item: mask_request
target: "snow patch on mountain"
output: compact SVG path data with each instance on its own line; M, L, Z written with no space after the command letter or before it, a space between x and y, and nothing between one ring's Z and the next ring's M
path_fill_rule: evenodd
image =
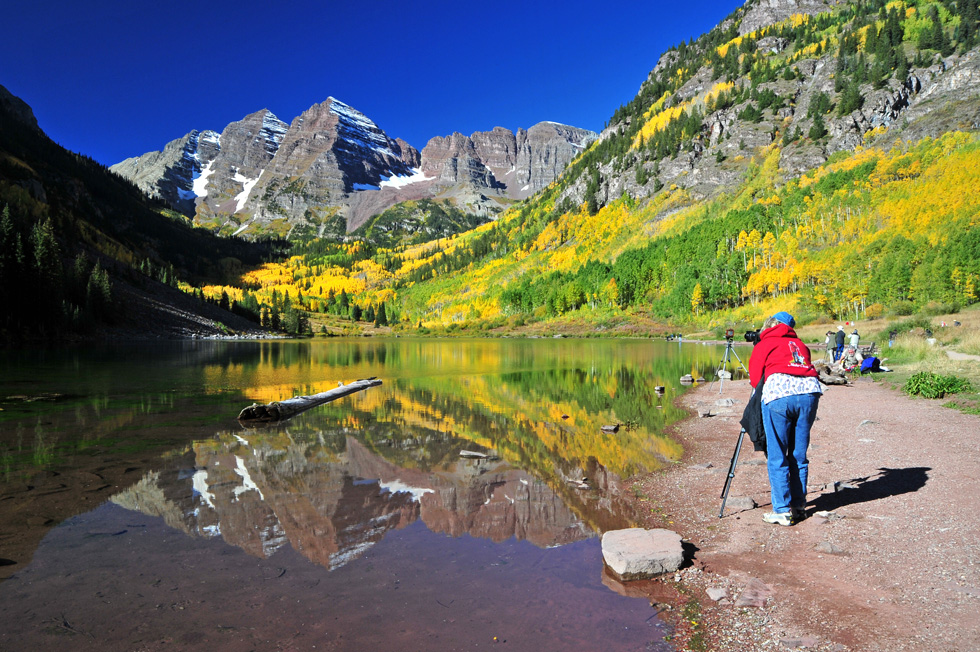
M195 174L192 181L192 193L194 197L206 197L208 193L207 188L207 181L209 176L214 173L213 166L214 161L212 159L203 170Z
M338 129L339 134L348 142L393 158L399 158L390 147L389 140L377 125L362 113L338 100L333 99L330 105L329 110L340 118Z
M233 181L243 184L243 191L235 196L236 206L236 213L241 211L244 207L251 191L259 180L264 172L264 170L261 170L259 176L254 179L249 179L236 170Z
M220 133L210 130L206 130L200 133L199 140L201 142L213 144L220 148Z
M413 169L411 175L396 176L382 180L379 187L401 188L411 184L418 183L435 179L437 177L429 177L420 169Z
M280 120L271 111L266 111L263 121L259 136L265 140L265 149L271 156L275 155L289 127L286 123Z

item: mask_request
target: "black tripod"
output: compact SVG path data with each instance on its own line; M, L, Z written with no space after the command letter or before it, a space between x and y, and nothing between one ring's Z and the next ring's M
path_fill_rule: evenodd
M723 383L726 376L731 377L731 374L728 372L727 367L730 361L730 356L734 355L745 373L749 373L741 359L734 350L733 345L733 338L726 336L726 348L720 366L715 373L715 378L720 379L719 390L720 395L723 390Z
M722 502L719 514L719 518L723 518L724 509L734 476L735 470L743 441L746 432L743 427L740 432L735 450L730 465L728 473L721 496Z

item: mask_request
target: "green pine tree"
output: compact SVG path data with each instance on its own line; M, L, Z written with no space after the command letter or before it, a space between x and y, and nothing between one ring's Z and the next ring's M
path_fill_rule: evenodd
M388 319L387 317L385 303L382 302L379 307L374 321L374 327L384 326L388 326Z
M818 115L814 118L813 123L809 131L808 136L811 140L818 140L824 137L828 132L821 116Z

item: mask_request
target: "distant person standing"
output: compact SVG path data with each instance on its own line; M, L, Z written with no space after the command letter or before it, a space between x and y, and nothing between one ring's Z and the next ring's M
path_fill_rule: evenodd
M835 340L835 350L834 359L835 361L839 360L843 353L845 341L845 335L843 327L844 326L838 325Z
M767 523L789 526L805 517L806 493L808 470L807 449L822 390L816 370L811 362L809 350L794 331L795 319L786 312L778 312L767 320L760 333L760 340L753 350L749 363L750 383L759 392L761 388L762 411L767 447L767 468L771 489L772 512L763 515L763 520Z
M897 330L891 330L889 333L889 338L888 343L890 349L893 345L894 341L897 336Z
M849 337L849 345L857 350L860 339L860 337L857 329L854 329Z
M828 364L833 362L836 348L836 345L834 332L829 330L826 334L825 340L826 360Z

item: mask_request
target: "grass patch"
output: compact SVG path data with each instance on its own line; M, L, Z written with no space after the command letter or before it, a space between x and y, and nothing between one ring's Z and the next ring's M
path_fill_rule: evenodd
M908 378L903 387L903 391L911 396L921 395L926 398L942 398L949 394L957 394L971 390L971 384L969 380L952 375L942 375L925 371L914 374Z
M962 353L973 355L980 355L980 331L967 331L956 343L956 349Z
M894 373L884 374L876 378L883 380L910 395L936 399L955 394L955 398L948 401L943 405L971 414L980 414L980 395L974 390L980 386L980 362L969 360L955 360L950 358L942 344L945 335L950 343L949 348L963 353L961 346L953 343L953 330L959 343L976 335L980 340L980 332L973 329L947 329L940 335L936 344L931 344L923 334L905 333L896 339L892 348L885 348L879 355L887 358L886 365L893 369Z
M686 649L692 652L706 652L708 649L708 644L706 630L702 618L702 612L700 602L696 599L692 597L685 603L682 613L682 617L690 627L690 636L687 642Z

